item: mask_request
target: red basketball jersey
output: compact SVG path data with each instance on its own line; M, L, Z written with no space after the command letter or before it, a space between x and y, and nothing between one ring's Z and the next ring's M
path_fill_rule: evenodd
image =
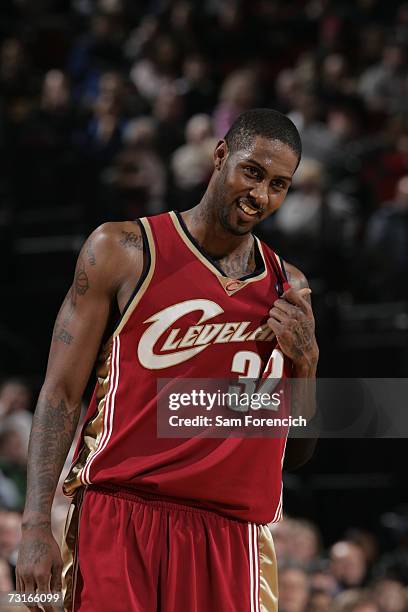
M278 259L267 246L255 238L258 262L257 271L238 280L228 278L214 262L202 252L177 213L172 212L140 220L140 224L148 257L148 264L110 342L101 356L97 371L98 382L88 410L73 464L64 484L65 494L72 495L77 487L95 484L127 487L142 495L152 495L213 510L230 517L261 523L280 520L282 512L282 466L286 440L284 436L275 438L161 438L157 436L157 379L184 378L229 379L240 376L259 378L277 344L274 335L266 324L269 311L285 281ZM282 379L291 375L291 361L279 354L282 364Z

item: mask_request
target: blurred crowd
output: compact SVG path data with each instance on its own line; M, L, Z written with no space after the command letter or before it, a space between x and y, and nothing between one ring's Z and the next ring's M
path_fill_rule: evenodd
M377 302L408 300L408 3L395 0L154 0L139 2L122 0L2 0L0 10L0 261L5 265L3 280L12 278L21 228L42 219L40 235L55 235L55 221L63 234L74 232L85 235L101 222L158 213L170 209L184 210L199 202L212 171L212 149L240 113L257 105L274 108L289 115L301 133L304 156L284 205L258 232L276 251L306 272L315 293L346 292L355 300ZM280 612L407 612L408 526L390 546L378 534L350 530L340 542L324 543L315 524L289 517L273 529L280 566ZM8 379L0 386L0 591L10 590L20 536L21 514L25 496L28 435L32 416L32 391L23 379ZM68 503L59 486L53 510L53 529L59 539Z
M318 526L303 519L287 517L281 522L271 527L279 565L279 612L406 612L408 608L408 556L407 541L401 538L399 547L391 553L380 555L379 540L373 533L360 529L349 529L344 535L344 539L334 542L329 548L324 548Z
M100 222L157 213L167 209L186 209L198 203L212 170L212 149L240 113L254 106L273 107L289 115L301 133L304 149L303 161L284 207L260 229L261 236L306 273L322 289L350 290L356 299L378 301L405 299L408 293L408 128L407 109L408 85L408 3L395 0L308 0L255 2L247 0L158 0L141 3L126 0L8 0L1 5L0 98L0 146L4 161L0 168L0 232L9 251L20 223L38 209L52 213L59 209L61 223L75 222L86 233Z
M33 411L33 395L31 387L24 379L16 378L11 378L2 381L0 385L0 593L13 591L15 587L15 568L21 536L21 524L26 492L28 447ZM62 492L62 483L71 463L76 440L74 441L70 452L67 457L57 489L52 508L52 530L57 541L61 543L66 516L70 501Z
M399 507L378 517L376 532L358 527L348 528L340 540L333 542L324 542L318 527L313 522L297 517L285 517L283 521L271 526L279 567L280 612L408 612L408 507ZM21 534L21 524L26 488L26 476L28 437L32 416L32 393L29 385L22 379L13 378L3 381L0 387L0 593L15 589L14 574ZM52 528L57 541L61 541L66 516L70 501L62 492L62 481L68 470L72 457L72 449L67 459L56 494L52 510ZM333 521L337 518L334 512Z

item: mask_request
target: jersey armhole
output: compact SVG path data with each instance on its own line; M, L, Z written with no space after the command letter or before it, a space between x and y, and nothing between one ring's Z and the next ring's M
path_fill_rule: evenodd
M115 327L113 335L116 336L123 328L137 304L140 300L150 282L155 266L155 249L154 242L150 227L147 219L143 218L144 219L137 219L136 221L140 228L143 242L143 253L144 261L143 270L129 299L125 306L121 315Z
M288 278L284 263L283 259L279 256L277 256L278 261L280 265L283 275L286 281L287 282L288 282Z

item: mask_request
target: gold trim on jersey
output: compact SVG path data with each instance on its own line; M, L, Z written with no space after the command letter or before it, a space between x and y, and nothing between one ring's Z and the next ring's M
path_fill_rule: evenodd
M156 252L154 240L150 226L147 218L141 218L140 221L145 229L150 255L150 264L147 276L145 278L141 286L135 295L125 313L118 326L114 332L113 337L117 337L127 322L149 286L154 273L156 262Z
M272 535L268 527L260 524L258 528L259 568L260 575L259 578L259 585L260 587L259 594L260 612L278 612L278 583L277 562Z
M222 275L217 267L211 263L209 259L205 257L190 239L181 224L175 212L171 211L169 214L177 232L190 251L216 276L223 287L227 295L231 296L249 284L261 280L265 278L267 274L267 268L262 246L260 241L255 235L254 238L258 246L264 265L264 271L253 277L244 280L238 279L234 279L230 277ZM228 284L235 280L235 284L232 291L228 291Z
M61 554L63 563L62 576L62 589L64 612L73 612L74 601L78 569L78 546L80 519L83 501L84 489L77 490L69 508L61 545Z
M100 440L104 430L104 414L106 399L110 388L113 383L111 379L112 370L111 365L113 340L111 337L103 348L98 358L98 362L96 370L98 385L96 391L97 410L96 414L85 427L83 435L83 445L63 484L63 489L65 494L71 496L77 488L83 486L80 477L87 463L88 459L97 449Z

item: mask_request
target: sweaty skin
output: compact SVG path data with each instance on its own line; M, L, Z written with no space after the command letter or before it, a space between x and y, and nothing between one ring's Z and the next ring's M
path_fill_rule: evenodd
M79 418L81 399L114 310L123 311L144 268L143 243L139 226L133 222L105 223L91 234L79 254L73 283L62 305L55 324L46 375L34 416L29 448L27 496L23 518L23 532L16 572L18 592L60 591L62 562L59 548L51 532L51 506L60 474L75 433ZM250 146L240 151L230 152L224 140L219 142L214 153L214 172L201 202L183 215L187 228L205 251L215 259L226 274L232 278L239 278L255 270L253 228L281 206L298 163L297 155L287 146L278 141L255 137ZM315 375L318 353L314 332L314 321L305 276L293 266L287 265L292 287L271 309L268 323L277 335L281 348L294 362L295 376L312 379ZM308 406L309 415L314 411L314 400L308 391L299 387L294 401ZM40 607L31 604L30 609L40 612ZM53 606L44 606L45 612L53 611Z

